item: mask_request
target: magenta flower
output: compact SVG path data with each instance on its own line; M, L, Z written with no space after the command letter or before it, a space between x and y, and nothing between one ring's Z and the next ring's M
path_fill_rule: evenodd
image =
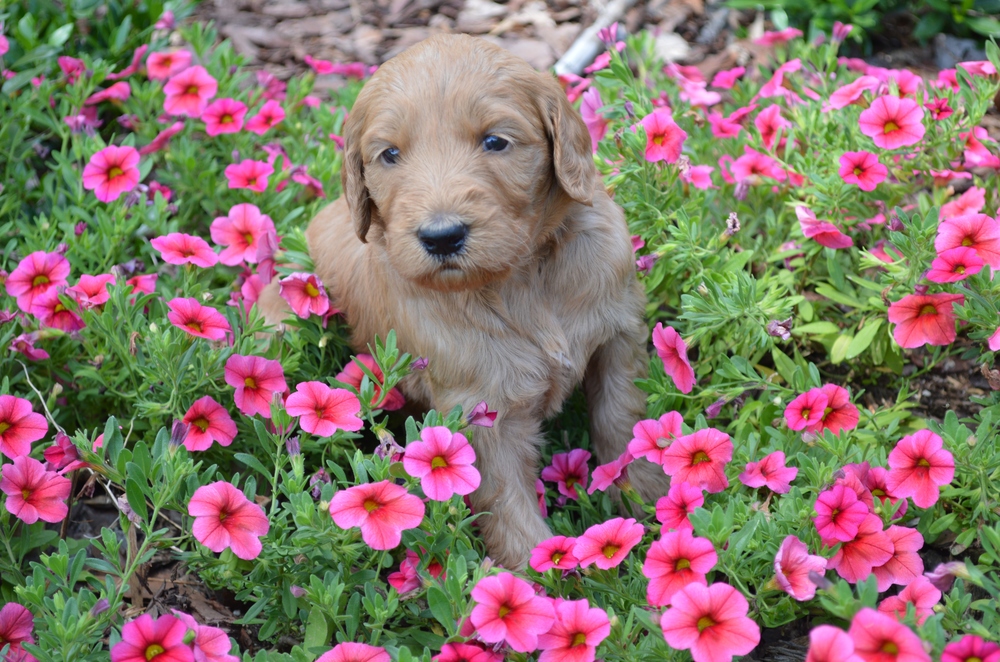
M190 451L200 451L209 449L213 442L217 442L222 446L230 446L237 433L237 427L226 409L210 396L203 396L192 404L183 418L183 422L189 427L183 444Z
M798 396L787 405L784 412L784 417L789 429L798 431L816 427L821 423L825 410L828 405L828 398L822 390L814 388Z
M85 274L80 276L78 283L71 287L67 288L66 292L84 309L94 308L108 302L110 295L107 285L116 283L116 277L112 274L103 274L95 276Z
M660 623L665 640L670 647L679 650L690 650L694 662L729 662L733 657L747 654L756 647L760 639L760 629L752 619L748 618L749 604L743 595L727 584L716 583L706 587L696 582L679 589L672 597L672 606L661 616Z
M27 524L33 524L39 520L51 523L61 522L69 514L66 500L69 496L71 486L70 481L54 472L47 471L42 463L27 456L14 457L12 464L3 465L0 475L0 490L7 495L5 504L7 511Z
M789 27L779 31L766 31L762 36L755 39L753 43L757 45L770 46L787 43L793 39L798 38L803 36L802 31L796 28Z
M886 591L893 583L904 587L923 574L924 569L923 560L917 552L923 547L924 541L922 535L915 529L894 525L886 529L885 533L893 545L893 556L884 564L873 568L873 572L878 580L878 588L879 592Z
M23 650L22 643L35 643L31 633L33 629L33 615L27 608L15 603L6 603L0 610L0 649L9 644L8 652L5 658L6 662L37 662L35 658ZM4 49L0 49L1 56Z
M103 202L110 202L116 200L124 193L130 191L138 184L140 177L138 166L140 156L137 150L129 146L117 146L111 145L95 153L83 171L83 185L85 189L94 191L97 199Z
M858 185L862 191L872 191L887 177L888 169L878 161L878 157L874 154L864 151L858 152L846 152L840 158L840 168L838 173L845 183Z
M851 583L865 580L872 572L873 568L883 565L891 559L893 554L892 542L882 529L881 519L877 515L868 514L858 528L858 532L854 538L841 544L840 548L827 564L828 569L835 569L840 577Z
M72 333L85 327L84 322L76 312L66 307L61 298L64 288L52 289L34 298L32 306L32 313L40 319L42 326L59 329L67 333Z
M372 356L368 354L359 354L351 361L347 363L342 371L336 375L335 379L356 389L360 388L364 373L355 361L360 362L373 373L380 383L384 383L384 375ZM393 388L386 395L380 406L383 410L392 411L400 409L405 403L405 399L398 389ZM371 405L376 406L382 398L382 390L379 384L373 384L374 392Z
M823 416L819 422L805 428L807 432L819 434L826 430L830 430L833 434L837 435L843 430L850 430L855 428L859 421L859 412L856 406L850 402L850 393L842 387L832 384L827 384L818 389L827 399L827 403L823 411Z
M156 282L158 278L158 274L147 274L145 275L140 275L127 279L126 284L131 287L131 294L154 294Z
M950 201L942 206L939 212L939 219L946 220L970 214L977 214L981 212L986 203L985 194L986 192L984 188L972 186L958 197Z
M889 150L912 145L920 141L926 131L923 123L924 109L913 99L887 95L876 98L868 109L864 110L860 115L859 122L862 134L872 138L876 146Z
M210 99L214 97L218 89L218 82L201 66L192 66L171 77L164 87L166 98L164 102L164 110L170 115L183 115L195 118L199 118L207 106Z
M48 430L48 424L44 416L33 412L31 404L28 400L10 395L0 395L0 454L12 459L30 454L31 448L31 443L44 437Z
M927 295L910 294L891 304L888 309L888 321L897 325L892 334L901 348L916 348L927 344L941 346L951 344L956 338L955 320L953 309L956 303L961 304L964 300L964 296L960 294L939 293Z
M857 494L842 484L837 484L827 490L820 493L814 506L817 514L813 519L820 537L824 544L832 546L838 542L845 542L851 540L857 535L858 529L870 512L869 507L858 498Z
M190 64L192 57L191 53L186 50L176 50L178 51L154 52L149 54L146 60L147 76L150 80L165 80L175 75L188 68Z
M712 181L711 174L715 168L708 165L697 165L681 171L680 176L681 180L690 184L696 188L703 190L714 188Z
M391 658L384 648L361 643L345 642L337 645L332 649L319 657L315 662L390 662Z
M259 356L247 356L234 354L227 360L225 368L225 381L236 389L234 396L235 402L240 411L247 416L258 414L265 418L271 418L270 407L273 393L282 393L288 389L281 364L276 360L269 360Z
M918 625L922 625L933 613L933 607L940 602L943 593L938 589L924 576L920 575L912 581L897 595L885 598L878 606L879 611L901 620L905 618L908 605L912 604L915 609L916 618Z
M171 615L162 615L155 620L148 614L144 614L122 626L122 640L113 646L111 652L111 662L195 662L194 654L190 645L184 642L189 629L181 620Z
M973 635L965 635L962 639L947 644L943 651L940 662L1000 662L1000 644L985 641L980 637Z
M279 291L281 296L291 307L295 314L304 319L308 319L311 314L326 315L330 310L330 301L325 287L320 279L314 274L296 272L280 280Z
M215 309L201 304L194 298L176 298L167 302L168 312L168 320L175 326L196 337L212 340L221 340L232 332L230 325L224 316Z
M67 259L58 253L47 253L43 251L36 251L23 258L9 275L4 283L7 294L16 298L18 307L25 312L32 313L34 299L50 290L67 284L67 278L70 272L70 265Z
M759 113L753 122L760 133L763 145L769 150L775 147L774 142L778 131L786 129L792 126L790 122L784 119L781 115L781 107L776 104L768 107Z
M693 526L687 516L697 508L704 504L704 494L701 488L682 481L672 480L668 493L656 502L656 518L663 526L663 530L682 529L693 531Z
M147 155L164 149L172 137L184 129L185 124L181 121L176 121L168 127L159 132L149 144L139 149L139 155ZM171 192L170 189L161 185L157 182L150 183L150 195L153 195L154 190L158 190L163 196L165 200L169 200Z
M475 452L464 435L460 433L453 433L445 426L424 427L420 433L420 441L410 441L406 446L403 462L404 469L412 476L420 478L422 489L428 498L439 501L446 501L456 494L464 496L471 493L480 486L480 474L473 465L476 458Z
M1000 222L985 214L973 213L946 219L939 224L934 246L939 255L949 249L960 247L973 248L981 259L995 270L1000 270Z
M341 529L360 527L363 541L377 551L392 549L399 545L403 530L418 527L423 520L425 509L423 502L404 488L387 481L377 483L363 484L338 491L334 496L329 507L334 523Z
M213 267L218 261L218 255L214 253L208 243L199 237L181 233L172 233L151 239L151 245L159 251L164 261L174 265L192 264L204 268Z
M931 269L924 275L928 280L938 283L958 282L981 271L985 263L972 247L956 247L942 252L931 262Z
M647 600L651 606L660 607L670 605L672 597L677 591L691 583L697 583L707 587L706 575L715 565L718 559L712 542L706 538L693 537L691 531L685 529L662 534L661 539L650 545L643 567L643 573L649 580L647 587Z
M238 133L243 127L244 118L247 112L246 104L231 98L221 98L215 100L202 111L200 117L205 124L205 131L207 135L212 136L231 133Z
M668 163L675 163L680 156L683 144L687 137L687 133L676 124L672 116L672 111L668 108L658 108L642 119L640 123L645 130L647 141L645 152L645 159L649 162L664 161Z
M476 604L471 613L470 620L480 639L487 643L506 642L515 652L530 652L536 650L538 643L538 636L549 631L555 622L555 611L548 600L536 595L530 584L507 572L481 579L472 590L471 595Z
M601 569L608 569L619 565L634 546L640 542L643 534L643 526L631 518L625 519L619 517L589 527L584 534L578 537L573 552L583 568L594 565Z
M175 609L170 609L174 616L182 621L188 630L195 633L194 639L190 642L194 655L195 662L239 662L239 658L234 655L230 655L231 643L225 631L219 628L198 624L192 616Z
M288 396L285 404L287 412L291 415L300 417L299 423L303 430L320 437L332 436L337 430L356 431L363 427L363 421L357 416L362 408L356 394L341 388L333 389L319 381L300 382L296 387L296 392Z
M644 419L635 424L633 428L633 438L628 445L628 451L634 458L644 458L656 464L663 464L663 453L673 440L682 435L682 415L675 411L664 413L659 419Z
M856 655L866 662L931 662L931 657L924 649L922 641L915 633L895 619L870 608L862 608L853 618L848 633L853 640Z
M811 238L824 247L839 249L853 246L853 240L842 232L835 224L818 220L812 210L806 207L799 205L794 208L799 221L801 230L806 238Z
M877 89L881 84L879 80L873 76L864 75L852 82L837 89L830 95L828 105L824 107L824 111L831 109L841 109L858 101L862 96L865 91L872 91Z
M256 263L260 239L265 232L274 231L274 224L270 217L261 213L259 208L249 203L243 203L232 206L227 216L215 218L210 227L211 239L216 244L225 247L219 256L219 260L223 265L233 266L245 261L251 264Z
M782 183L787 177L787 173L773 158L745 146L743 155L734 161L731 166L732 174L736 182L743 182L754 183L753 177L766 177Z
M596 152L599 143L606 133L609 121L600 115L598 111L604 104L599 91L592 87L583 93L580 109L581 115L591 137L592 151Z
M682 393L690 393L696 381L696 377L687 356L687 346L676 330L671 327L664 327L662 323L658 323L652 333L652 341L666 373L673 381L676 388Z
M745 471L740 474L739 479L744 485L754 488L758 488L766 485L769 489L778 494L783 494L790 491L790 483L797 476L798 468L785 466L785 454L780 450L767 455L759 461L747 463Z
M866 662L854 654L854 641L848 634L839 628L829 625L821 625L812 629L810 633L810 645L807 653L806 662Z
M554 536L540 543L533 549L528 565L537 572L544 572L551 569L571 570L577 567L579 562L574 554L574 550L577 539L563 536Z
M681 437L663 452L663 464L664 472L671 476L674 481L685 482L704 489L710 493L722 492L729 484L725 472L725 465L732 459L733 445L729 435L713 428L706 428Z
M245 188L257 192L265 192L268 186L268 177L275 172L273 167L265 162L250 159L246 159L237 164L232 164L226 167L224 173L228 181L228 189L240 189Z
M9 347L9 351L14 351L22 354L28 359L32 361L44 360L49 358L49 354L44 350L35 347L34 343L39 339L39 332L33 332L26 334L21 334L13 339Z
M900 498L911 497L915 505L921 508L929 508L937 502L939 495L939 487L950 483L954 475L955 465L953 455L943 447L943 439L938 435L926 429L902 438L888 456L889 472L887 478L887 486L892 496Z
M264 135L268 130L281 122L285 118L286 114L281 104L277 101L272 99L267 101L260 109L257 114L248 121L246 125L247 131L260 135Z
M105 101L125 101L131 96L131 89L129 83L122 81L109 86L109 88L95 92L84 101L85 106L95 105Z
M555 606L555 620L549 631L538 636L538 648L543 651L539 657L539 662L593 662L597 646L610 634L611 627L609 619L605 610L591 606L585 598L581 600L557 600Z
M722 89L732 89L738 79L746 73L745 67L736 67L734 68L717 72L711 81L710 86Z
M395 587L400 595L418 589L423 583L418 571L421 560L417 553L408 549L404 559L401 563L399 571L388 575L387 580L391 586ZM444 573L444 567L438 562L432 559L427 565L426 570L429 575L434 578L441 578Z
M262 508L248 499L242 492L228 482L218 481L197 489L188 504L188 514L196 519L191 531L198 541L212 551L218 553L229 547L237 557L246 560L256 559L262 548L260 538L269 532L269 521Z
M574 449L568 453L557 453L552 456L552 464L544 468L540 475L543 480L555 482L560 493L573 500L579 499L574 486L579 485L586 489L589 478L589 470L587 465L592 453L582 449Z
M628 482L627 471L627 466L635 459L627 450L617 458L608 463L597 466L592 475L592 481L591 486L587 489L588 494L593 494L597 490L603 491L609 488L613 484L618 484L620 488Z
M798 601L806 601L811 599L815 596L816 586L809 578L809 572L815 572L823 576L827 566L827 560L820 556L808 554L808 547L795 536L790 535L785 538L780 547L774 561L774 567L776 575L776 581L779 587Z

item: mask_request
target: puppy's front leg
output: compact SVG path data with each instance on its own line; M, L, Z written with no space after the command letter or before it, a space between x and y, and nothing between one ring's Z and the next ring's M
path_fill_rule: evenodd
M635 385L634 380L647 376L648 357L645 351L646 329L640 319L632 331L619 333L597 349L590 359L584 378L584 385L590 417L591 443L598 463L603 464L616 460L627 449L635 423L646 417L646 395ZM654 501L668 492L670 481L659 465L640 459L628 467L629 480L646 502Z
M476 465L481 475L481 486L469 496L475 512L490 512L478 520L490 557L508 569L521 569L526 565L532 549L539 543L552 535L540 514L535 488L538 471L539 449L542 442L537 419L514 412L502 410L493 428L476 427L473 440L477 457Z

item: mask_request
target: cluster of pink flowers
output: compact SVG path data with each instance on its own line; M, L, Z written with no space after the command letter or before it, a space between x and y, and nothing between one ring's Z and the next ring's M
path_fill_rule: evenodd
M238 662L240 657L230 654L231 643L225 631L214 627L198 624L193 617L185 613L174 610L172 614L164 614L155 619L148 614L144 614L122 626L121 640L111 648L110 662Z

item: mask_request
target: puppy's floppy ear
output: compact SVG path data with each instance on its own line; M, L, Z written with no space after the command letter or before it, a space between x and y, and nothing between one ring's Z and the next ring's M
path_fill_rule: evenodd
M363 243L367 243L366 238L372 219L371 202L365 180L363 157L360 144L363 131L365 114L363 104L359 99L345 124L344 131L345 149L341 173L343 191L350 211L356 234Z
M572 199L588 206L592 205L595 170L590 135L580 115L570 104L563 90L556 80L547 74L540 72L543 122L552 145L554 169L558 183Z

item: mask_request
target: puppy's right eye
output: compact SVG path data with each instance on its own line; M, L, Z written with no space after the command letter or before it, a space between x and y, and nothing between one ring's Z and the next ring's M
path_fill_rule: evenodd
M386 165L392 165L398 163L399 153L399 148L392 147L383 151L380 155L381 161Z

